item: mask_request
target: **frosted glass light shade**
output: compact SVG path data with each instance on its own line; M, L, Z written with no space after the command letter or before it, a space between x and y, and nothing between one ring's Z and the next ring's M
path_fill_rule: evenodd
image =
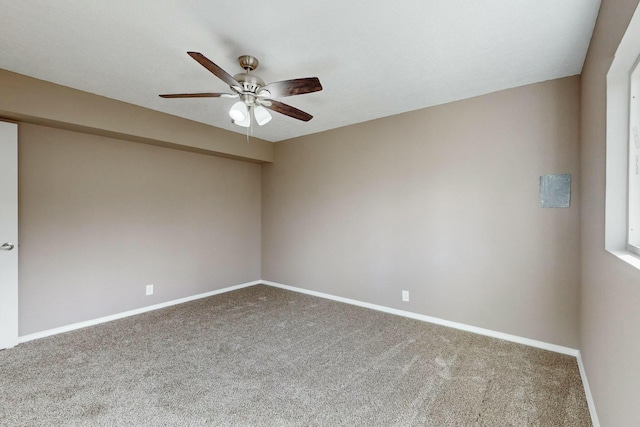
M249 116L247 105L243 101L238 101L230 108L229 114L233 121L237 123L245 121Z
M272 118L271 114L267 111L267 109L260 105L254 107L254 114L257 124L261 126L269 122Z
M231 120L233 121L231 122L242 127L249 127L251 123L251 119L249 114L247 114L244 120L240 121Z

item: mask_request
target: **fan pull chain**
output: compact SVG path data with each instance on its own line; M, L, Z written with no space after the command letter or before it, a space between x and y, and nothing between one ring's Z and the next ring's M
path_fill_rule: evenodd
M253 136L253 124L255 120L255 117L254 120L251 120L250 118L250 126L248 127L247 128L246 136L247 144L249 144L249 135ZM249 118L250 117L251 119L252 112L254 107L253 106L248 109Z

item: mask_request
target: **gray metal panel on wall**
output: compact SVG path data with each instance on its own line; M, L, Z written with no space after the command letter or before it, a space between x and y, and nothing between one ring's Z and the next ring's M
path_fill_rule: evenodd
M571 174L549 174L540 177L540 207L545 208L570 208L571 179Z

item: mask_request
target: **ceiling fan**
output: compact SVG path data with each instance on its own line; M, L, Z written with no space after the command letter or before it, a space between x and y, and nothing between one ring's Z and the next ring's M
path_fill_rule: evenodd
M267 109L305 122L310 120L313 116L303 111L284 103L275 100L272 98L284 97L309 93L323 90L318 77L303 78L280 81L267 84L258 76L250 73L258 67L258 61L254 56L244 55L239 57L238 62L245 71L232 76L199 52L187 52L190 56L212 73L230 86L232 93L199 93L165 94L159 96L163 98L201 98L205 97L236 98L241 99L233 105L229 112L233 123L243 127L249 127L251 123L251 112L257 124L262 126L271 120L271 116Z

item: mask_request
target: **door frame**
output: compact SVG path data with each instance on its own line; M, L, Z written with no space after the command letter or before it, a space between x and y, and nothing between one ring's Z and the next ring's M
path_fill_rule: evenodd
M0 169L0 245L7 243L13 244L13 250L0 250L0 349L15 347L18 342L18 151L18 123L4 121L0 119Z

